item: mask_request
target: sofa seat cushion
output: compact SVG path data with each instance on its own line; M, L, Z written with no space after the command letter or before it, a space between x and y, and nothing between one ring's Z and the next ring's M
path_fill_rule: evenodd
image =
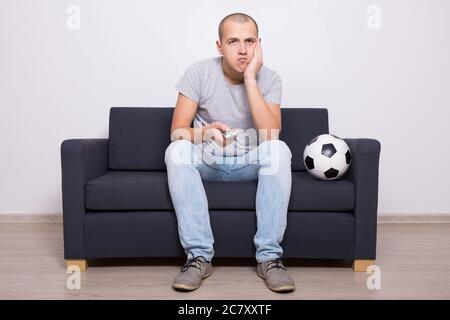
M91 210L173 210L168 185L166 171L109 171L108 173L87 182L85 187L86 199L86 209ZM353 210L355 199L355 191L353 183L347 180L325 181L320 181L314 178L304 171L293 171L292 176L292 187L289 207L289 211L346 211ZM203 181L208 200L209 209L214 210L226 209L255 210L255 205L257 185L257 181L229 182L211 182Z

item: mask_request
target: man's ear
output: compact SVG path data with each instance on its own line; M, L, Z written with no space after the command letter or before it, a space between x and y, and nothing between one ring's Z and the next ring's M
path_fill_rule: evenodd
M219 55L223 55L223 53L221 51L221 45L220 40L217 40L216 43L217 50L219 54Z

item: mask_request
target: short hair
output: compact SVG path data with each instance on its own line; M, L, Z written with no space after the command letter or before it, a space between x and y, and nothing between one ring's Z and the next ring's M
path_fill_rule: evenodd
M222 40L223 32L223 27L224 23L228 20L230 20L241 23L245 23L250 21L254 23L256 30L257 36L259 31L258 26L255 20L250 16L246 14L242 13L232 13L223 18L220 23L218 29L219 39Z

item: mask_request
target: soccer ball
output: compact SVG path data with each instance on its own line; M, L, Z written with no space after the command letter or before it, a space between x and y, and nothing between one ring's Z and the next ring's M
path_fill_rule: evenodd
M315 177L322 180L335 180L342 176L350 166L352 158L350 150L345 141L335 135L329 134L322 134L311 140L309 144L304 148L303 159L305 166L310 174Z

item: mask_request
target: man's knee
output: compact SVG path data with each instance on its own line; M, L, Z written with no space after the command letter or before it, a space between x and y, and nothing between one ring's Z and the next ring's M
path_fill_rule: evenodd
M290 171L292 154L289 148L286 143L280 140L268 140L259 145L260 149L258 155L259 159L259 163L261 166L260 174L265 175L273 175L278 174L286 170Z
M263 157L276 158L281 160L282 161L288 160L290 161L292 157L292 155L291 151L289 147L284 141L280 140L274 140L276 139L272 140L268 140L261 143L259 147L260 149L260 153Z
M165 155L165 161L166 165L171 164L189 164L193 163L193 148L194 144L190 141L185 139L179 139L181 140L176 140L170 143L170 145L166 148Z

